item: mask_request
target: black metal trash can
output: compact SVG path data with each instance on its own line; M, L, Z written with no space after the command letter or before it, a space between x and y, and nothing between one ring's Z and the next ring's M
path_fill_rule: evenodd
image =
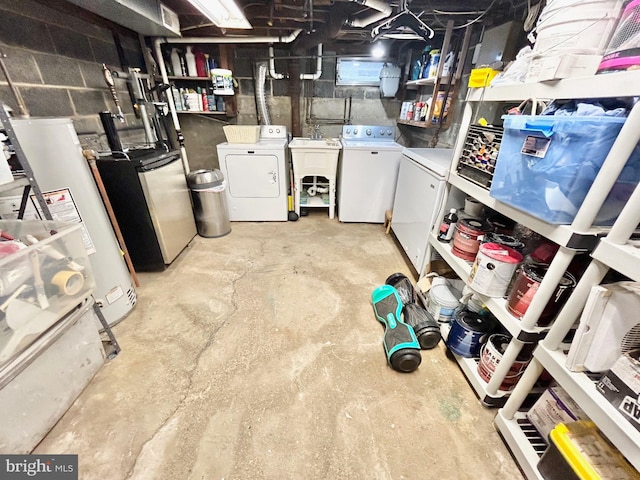
M187 176L187 180L190 190L193 202L194 212L198 234L203 237L219 237L230 233L231 228L225 190L226 190L226 184L222 172L218 169L210 170L200 169L190 172Z

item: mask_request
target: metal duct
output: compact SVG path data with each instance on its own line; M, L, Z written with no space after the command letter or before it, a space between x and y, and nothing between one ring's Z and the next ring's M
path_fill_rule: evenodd
M169 36L173 37L180 36L180 27L177 14L157 0L69 0L69 2L129 29L147 36Z
M390 5L380 0L350 0L356 3L379 11L360 18L350 19L347 21L347 25L353 27L362 28L388 17L392 14L392 9Z
M258 71L256 89L256 94L260 116L262 120L262 124L267 125L271 125L271 122L267 104L266 101L266 96L265 87L267 71L267 66L264 62L258 65Z

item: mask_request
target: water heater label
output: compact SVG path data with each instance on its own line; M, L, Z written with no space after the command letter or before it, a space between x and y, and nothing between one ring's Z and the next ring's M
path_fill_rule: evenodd
M83 242L88 255L95 253L96 251L95 247L87 229L83 222L76 204L68 187L63 189L55 190L42 193L44 199L47 204L53 219L70 223L80 223L82 226L82 232ZM39 204L34 194L30 195L32 206L36 208L41 219L45 218Z

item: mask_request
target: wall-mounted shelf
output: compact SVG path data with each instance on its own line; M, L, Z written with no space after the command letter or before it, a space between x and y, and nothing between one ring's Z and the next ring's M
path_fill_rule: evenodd
M201 77L181 76L168 76L167 78L170 80L177 80L196 81L211 81L211 77Z
M433 128L438 126L438 123L431 122L425 121L420 121L406 120L398 119L396 123L406 125L422 128ZM445 118L444 127L448 126L448 122Z
M201 111L181 110L176 110L176 113L181 114L191 114L208 115L212 115L227 116L227 113L222 111Z

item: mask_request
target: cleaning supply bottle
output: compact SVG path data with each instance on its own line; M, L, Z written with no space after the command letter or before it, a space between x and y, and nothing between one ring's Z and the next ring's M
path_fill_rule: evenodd
M196 72L198 77L208 77L208 69L207 60L203 51L197 50L195 53Z
M188 45L187 50L185 58L187 69L188 74L185 76L198 77L195 56L193 52L193 47Z
M443 65L442 74L442 78L446 78L450 76L453 65L453 63L454 57L453 52L449 52L446 57Z
M182 76L182 71L180 55L178 49L174 48L171 51L170 57L173 74L175 76Z
M427 78L426 75L428 74L429 52L431 51L432 47L429 45L423 49L421 59L421 68L419 78Z
M451 208L449 213L445 215L441 224L437 237L438 241L449 243L453 236L458 219L455 208Z
M440 50L432 50L429 55L430 57L429 62L429 66L426 78L432 78L436 77L439 65L440 59Z
M420 77L422 69L422 63L421 58L417 58L414 62L412 67L411 76L411 80L418 80Z

